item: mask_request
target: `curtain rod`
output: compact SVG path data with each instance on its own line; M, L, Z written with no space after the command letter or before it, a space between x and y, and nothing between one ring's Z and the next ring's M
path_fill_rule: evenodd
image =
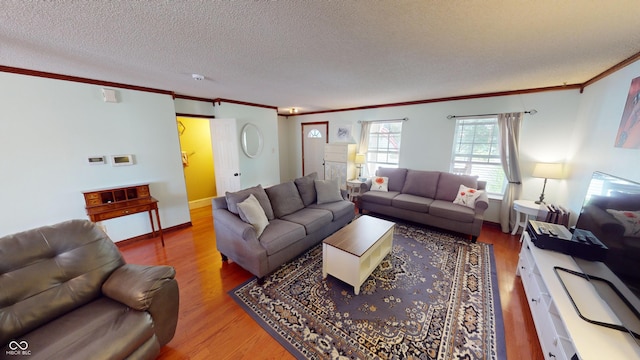
M466 117L472 117L491 116L495 116L500 115L499 113L496 113L492 114L485 114L467 115L463 115L459 116L453 115L449 115L448 114L447 119L452 119ZM535 115L537 112L537 110L533 109L529 111L524 111L525 114Z
M404 118L395 119L377 120L360 120L356 121L359 123L366 122L383 122L400 121L406 121L410 120L406 117Z

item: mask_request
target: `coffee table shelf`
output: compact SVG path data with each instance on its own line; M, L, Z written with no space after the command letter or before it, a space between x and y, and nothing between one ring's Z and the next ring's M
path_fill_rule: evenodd
M391 251L393 243L393 232L395 223L365 215L363 215L323 241L323 279L329 274L353 286L355 295L359 295L360 287L373 271Z

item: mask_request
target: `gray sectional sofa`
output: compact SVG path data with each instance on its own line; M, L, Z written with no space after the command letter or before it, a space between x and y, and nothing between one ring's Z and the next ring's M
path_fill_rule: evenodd
M264 277L285 263L296 257L348 223L355 217L355 208L353 203L344 199L344 194L340 189L337 181L317 181L317 174L314 173L297 179L266 188L257 186L212 199L213 214L217 248L225 262L229 258L257 277L260 284L264 281ZM246 211L246 204L251 202L250 194L256 199L266 218L267 224L252 224Z
M402 168L379 168L375 176L388 178L388 191L368 191L371 186L371 179L364 188L360 201L360 211L364 210L414 222L471 235L474 243L480 234L485 211L488 207L488 198L485 191L481 191L472 207L454 203L461 184L467 187L479 190L485 190L486 182L478 181L476 176L458 175L445 172L413 170Z

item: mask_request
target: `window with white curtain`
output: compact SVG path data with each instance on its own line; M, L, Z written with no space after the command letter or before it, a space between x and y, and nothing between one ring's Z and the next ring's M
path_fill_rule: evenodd
M458 174L478 176L479 180L487 181L487 193L502 197L507 181L502 166L499 147L499 132L497 116L488 116L486 117L457 119L456 123L452 155L450 167L450 172Z
M394 121L372 122L369 131L369 139L367 155L367 166L368 174L373 175L378 167L398 168L399 162L399 157L401 142L402 120Z

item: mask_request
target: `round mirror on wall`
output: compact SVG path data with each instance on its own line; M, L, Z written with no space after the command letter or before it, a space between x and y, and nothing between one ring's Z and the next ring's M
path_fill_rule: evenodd
M262 151L263 147L263 138L262 134L257 126L251 123L248 123L243 126L241 133L241 138L242 148L245 154L250 158L254 158L260 155Z

